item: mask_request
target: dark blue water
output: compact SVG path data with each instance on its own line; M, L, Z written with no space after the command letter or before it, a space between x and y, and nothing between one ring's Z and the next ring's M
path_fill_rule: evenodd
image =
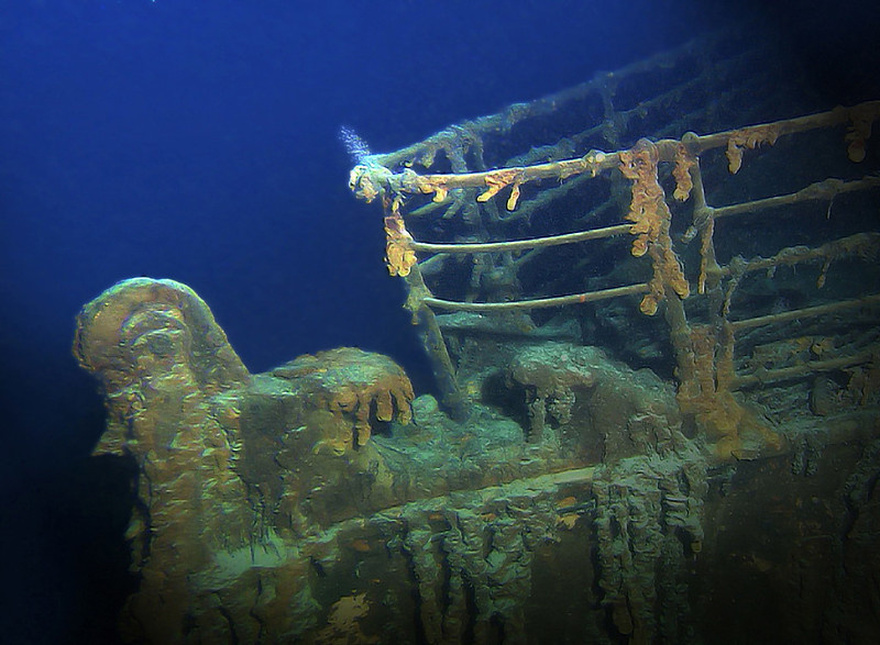
M76 367L69 350L78 308L116 281L133 276L170 277L192 286L206 300L251 372L262 371L303 353L349 344L390 354L406 366L420 392L433 387L402 305L403 291L382 265L384 242L379 207L358 202L347 192L348 157L336 137L341 124L352 126L377 152L402 147L448 125L587 80L598 70L617 68L744 16L743 3L597 0L484 2L478 0L408 1L76 0L15 0L0 5L0 390L3 398L2 526L3 613L12 613L0 642L96 642L111 635L115 606L106 599L124 591L125 549L113 486L125 481L124 472L97 473L86 457L102 429L101 405L93 381ZM868 2L831 16L826 9L811 9L800 32L791 31L790 3L748 8L807 61L813 83L843 102L864 94L859 57L872 51L877 22Z

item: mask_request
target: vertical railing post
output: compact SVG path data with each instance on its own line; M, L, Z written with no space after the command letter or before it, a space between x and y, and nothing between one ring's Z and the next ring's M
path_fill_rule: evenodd
M455 371L440 329L433 311L424 303L423 298L431 295L425 283L419 268L416 264L404 278L407 291L406 307L412 314L412 323L418 327L419 338L428 357L440 396L439 405L455 421L464 421L470 416L469 406L457 383Z

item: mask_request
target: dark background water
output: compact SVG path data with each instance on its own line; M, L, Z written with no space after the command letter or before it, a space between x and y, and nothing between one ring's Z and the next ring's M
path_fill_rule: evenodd
M78 308L118 280L139 275L174 278L191 286L206 300L251 372L262 371L302 353L348 344L390 354L406 366L420 392L432 387L402 305L402 287L385 272L380 208L356 201L347 190L348 157L336 137L342 123L353 127L378 151L398 149L452 123L583 82L600 69L613 69L745 17L758 22L806 64L809 82L829 96L829 105L871 97L879 22L872 2L849 3L841 10L798 3L546 0L343 1L17 0L0 4L0 395L2 399L1 528L3 642L97 642L111 638L113 619L126 588L125 505L123 466L87 458L104 422L95 383L77 368L69 352Z

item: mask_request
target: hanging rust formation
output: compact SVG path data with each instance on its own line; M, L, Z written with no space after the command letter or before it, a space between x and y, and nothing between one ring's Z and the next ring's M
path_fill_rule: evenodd
M729 103L743 96L738 92L721 93L711 109L696 104L672 122L661 121L671 105L711 91L712 79L691 60L693 50L686 47L549 97L453 127L398 152L370 157L351 170L350 187L367 203L380 196L385 207L389 273L403 276L417 270L406 306L440 333L433 312L475 316L490 315L498 322L517 317L523 334L537 329L541 309L588 303L607 307L607 300L636 298L641 315L662 315L665 325L650 325L651 333L662 333L673 351L678 399L723 458L782 448L783 438L733 392L761 385L842 370L858 383L877 373L878 338L864 336L854 342L834 321L851 314L866 322L878 313L876 284L846 296L824 286L834 264L841 265L838 282L860 262L873 271L880 245L875 219L856 214L880 187L876 165L860 173L871 132L880 115L880 100L696 135L695 128L716 126ZM512 142L544 128L556 117L568 121L576 108L601 120L583 130L569 128L559 139L509 157ZM774 301L749 308L758 274L816 271L813 294L780 283ZM622 97L628 78L671 67L691 73L653 97ZM754 347L755 330L779 332L774 343L823 348L822 355L783 357L777 367L748 355L767 350L766 338ZM451 400L462 401L453 363L435 335L428 352ZM804 160L826 172L797 185L787 172ZM756 221L767 244L738 243ZM735 75L748 55L725 60L723 74ZM756 115L770 113L771 95L750 107ZM631 139L631 145L606 152L591 143L617 144ZM635 129L654 125L652 137L642 137ZM822 229L809 240L804 227ZM550 252L568 247L557 261ZM560 288L591 286L560 294ZM748 173L752 156L760 167ZM615 108L617 99L631 107ZM566 314L579 321L584 314Z

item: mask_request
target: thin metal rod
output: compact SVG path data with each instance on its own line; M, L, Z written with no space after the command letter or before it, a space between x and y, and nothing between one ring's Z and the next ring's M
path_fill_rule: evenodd
M756 373L735 377L732 381L730 388L734 390L749 386L797 378L818 372L832 371L855 365L867 363L874 359L875 352L867 351L853 356L849 356L821 361L810 361L799 365L771 370L760 370Z
M880 101L868 101L852 107L837 107L829 111L756 125L705 135L699 135L694 138L696 145L692 152L701 153L709 149L726 146L729 140L737 131L772 127L777 131L779 136L839 125L845 123L850 120L850 114L859 110L880 110Z
M568 244L588 240L605 238L629 233L633 224L621 224L609 227L546 237L512 241L481 243L432 243L414 242L411 246L416 251L438 253L474 253L504 251L510 251Z
M842 301L784 312L730 322L731 329L736 332L750 328L794 320L807 317L813 317L845 309L880 304L880 294L876 294L857 299Z
M422 298L422 302L431 307L448 310L482 312L489 312L523 310L552 307L591 302L617 297L640 294L650 291L650 286L646 283L637 284L571 295L519 301L482 303L450 301L431 297Z
M818 247L786 247L770 258L756 257L745 262L739 267L734 269L729 265L721 268L721 273L726 276L739 272L744 273L759 271L782 265L793 265L822 259L827 260L839 259L851 255L862 255L866 257L875 257L880 244L880 233L874 232L864 232L833 240Z
M866 190L874 188L880 188L880 177L867 177L863 179L847 182L837 179L829 179L812 184L794 193L777 196L714 208L712 215L716 219L727 216L750 213L800 202L816 200L830 200L837 194L860 190Z

